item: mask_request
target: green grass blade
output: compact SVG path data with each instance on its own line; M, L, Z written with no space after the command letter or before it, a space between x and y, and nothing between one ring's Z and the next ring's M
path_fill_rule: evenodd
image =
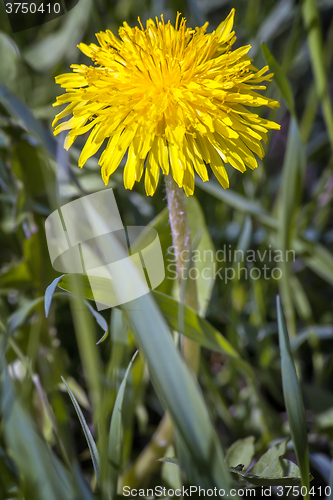
M0 101L10 114L23 123L32 133L38 137L51 156L56 157L56 141L54 138L40 122L40 121L35 118L33 114L27 106L2 85L0 83Z
M330 476L330 483L329 485L331 489L330 491L331 491L330 495L327 498L327 500L333 500L333 459L332 462Z
M198 178L196 180L196 185L200 187L204 191L210 194L223 202L244 213L255 216L262 224L270 228L274 229L278 228L279 222L276 218L270 215L268 211L267 211L258 204L250 200L230 189L225 190L220 185L212 181L204 182Z
M100 460L98 450L92 435L84 417L80 407L74 395L63 377L61 377L63 382L65 385L69 395L78 417L86 439L89 449L96 476L98 482L100 482Z
M108 325L106 321L103 316L99 313L90 305L88 301L84 301L84 302L87 306L99 325L103 330L104 334L101 338L96 344L98 345L99 344L105 340L108 334Z
M196 182L203 190L215 197L228 204L237 210L254 216L260 222L267 227L273 229L278 229L280 226L280 221L258 205L247 199L243 196L229 189L225 190L214 182L204 183L198 179ZM291 244L291 248L295 249L296 253L300 253L309 268L330 284L333 284L333 255L323 246L318 243L307 241L303 237L299 237L292 240Z
M328 283L332 285L333 283L333 256L331 252L325 247L319 243L309 242L302 238L300 238L292 242L293 248L302 255L303 260L309 268Z
M74 11L68 9L66 16L64 16L62 26L55 31L52 31L40 40L34 42L25 49L23 55L26 60L36 71L41 73L49 71L56 66L61 63L66 55L68 48L76 45L78 40L82 37L87 24L91 18L92 0L84 0L79 3Z
M239 250L244 253L249 249L253 232L253 227L251 218L247 215L246 215L244 223L241 234L240 235L237 246L237 250ZM235 263L239 262L242 260L239 258L237 253L235 260L237 261Z
M322 36L317 4L316 0L304 0L302 3L302 10L305 27L307 32L307 36L311 62L317 93L322 105L323 113L328 135L330 140L331 148L333 151L333 117L332 104L330 99L327 72L325 67L324 50Z
M61 275L53 280L53 281L47 288L45 292L44 300L45 316L48 317L49 312L53 297L56 288L59 282L65 275Z
M113 500L116 500L119 470L121 465L122 453L122 415L124 395L127 381L130 370L138 352L136 351L131 360L128 366L118 391L112 415L109 434L108 449L108 458L111 464L110 476L111 486L111 496Z
M315 83L313 82L308 91L307 95L305 108L302 115L300 127L301 136L304 143L307 143L313 128L314 123L318 108L319 101L319 97L317 92ZM333 23L331 20L331 24L326 37L324 48L325 68L330 68L333 56Z
M298 202L302 180L301 171L303 170L302 165L302 159L303 151L297 123L294 117L291 117L289 128L287 146L283 165L282 176L282 181L279 193L279 211L280 227L278 233L278 244L283 256L286 256L286 252L291 248L291 236L294 231L296 214L296 209ZM280 264L282 275L279 285L289 331L292 337L296 336L295 314L293 304L290 281L290 264L284 257Z
M18 329L26 320L32 311L40 304L44 301L45 297L39 297L35 299L30 301L29 301L12 314L9 318L7 323L8 327L8 333L12 333ZM59 292L52 295L55 297L65 297L69 295L66 293Z
M214 272L215 254L215 248L207 227L204 215L201 207L197 199L193 196L186 198L186 207L190 231L191 235L192 247L194 253L193 257L195 258L195 254L200 255L200 259L194 260L194 266L197 270L196 279L196 283L199 309L198 311L201 316L205 315L211 296L215 280ZM204 252L208 252L208 255L212 255L213 259L207 259L203 258ZM206 268L205 274L205 278L202 271ZM199 244L195 245L196 238ZM206 278L208 274L209 279Z
M229 490L230 478L224 459L222 449L211 421L201 392L192 375L182 359L172 340L169 329L151 294L149 294L122 306L134 333L138 343L146 358L155 389L163 405L169 412L178 433L195 467L212 487L219 487Z
M288 81L281 68L269 50L266 44L262 43L261 45L262 51L270 70L274 73L273 79L276 83L282 95L291 114L295 116L294 99L292 91Z
M45 316L48 317L49 311L51 305L55 290L59 283L66 275L61 275L63 276L58 277L47 287L44 298ZM103 329L104 333L101 339L96 343L97 345L104 341L108 334L108 325L106 321L103 316L99 313L86 301L84 302L94 317L99 326ZM36 299L37 301L41 301L43 299ZM60 294L55 294L58 296Z
M289 423L295 451L302 478L302 484L309 492L309 464L308 445L306 425L305 412L299 383L290 346L288 333L281 306L279 297L277 297L277 305L278 325L279 339L281 358L281 368L283 391L285 404L288 416ZM305 498L309 498L308 494Z
M184 306L184 330L182 333L189 338L197 342L202 346L207 348L224 354L234 360L236 365L249 376L252 377L253 375L252 367L242 360L237 352L223 335L217 330L206 320L197 315L194 311L186 306ZM170 328L176 330L178 325L177 321L178 303L175 299L154 290L153 295Z
M35 299L26 303L8 319L8 329L9 333L12 333L20 327L32 311L36 307L43 302L43 297L39 297Z
M1 361L3 369L1 375L1 400L3 436L11 452L11 457L21 476L24 477L26 486L29 486L29 490L34 492L34 498L37 500L56 500L60 499L67 500L73 500L73 491L69 475L59 460L49 449L37 430L32 419L15 393L6 368L2 360Z

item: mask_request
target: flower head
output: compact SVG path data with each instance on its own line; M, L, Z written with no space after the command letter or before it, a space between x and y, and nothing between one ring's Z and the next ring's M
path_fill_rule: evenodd
M119 39L109 30L96 34L99 44L79 45L80 50L94 62L94 66L72 65L73 73L56 76L56 82L66 89L66 93L57 98L55 105L69 103L65 109L56 116L53 125L61 118L73 114L69 120L57 126L54 133L70 130L65 140L67 150L78 136L90 132L79 158L79 167L98 151L107 138L107 144L99 159L103 181L107 184L110 176L117 168L127 152L127 158L124 170L124 185L131 190L135 182L140 180L145 169L145 188L148 195L153 195L158 182L160 170L165 174L171 173L179 187L183 187L187 195L193 194L195 171L204 181L208 180L207 168L208 164L223 187L227 188L230 183L223 163L229 163L243 173L247 167L254 168L258 165L253 152L262 159L264 152L261 141L265 142L268 129L280 129L279 125L262 118L245 107L276 107L279 103L255 92L267 88L260 83L271 78L267 66L258 71L247 55L250 45L231 50L236 38L233 30L234 8L225 20L213 33L206 33L207 25L193 29L186 27L186 20L178 14L174 27L170 22L148 20L145 27L130 28L126 22L119 30Z

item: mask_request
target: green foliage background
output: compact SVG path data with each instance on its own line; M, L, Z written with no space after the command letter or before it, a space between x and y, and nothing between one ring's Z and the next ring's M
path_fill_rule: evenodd
M281 485L306 486L312 472L313 498L325 498L332 483L333 425L333 311L333 236L332 213L333 185L333 121L332 106L333 8L331 0L233 0L135 0L83 0L66 15L41 26L12 34L4 6L0 4L0 469L0 499L114 499L123 484L146 488L158 485L174 488L182 484L227 487L231 479L241 488L257 486L256 498L261 498L260 487ZM172 280L166 279L156 291L140 303L141 316L123 308L92 315L87 303L66 293L66 289L91 299L91 292L68 275L48 290L45 302L50 306L47 319L43 305L46 288L60 275L52 269L47 248L43 221L58 205L105 188L95 157L81 171L76 164L84 139L77 141L67 154L52 135L53 103L59 91L53 77L69 70L70 63L87 62L76 46L80 42L93 43L96 31L110 29L115 32L124 20L134 26L139 15L142 21L163 13L165 19L174 20L177 9L187 17L189 25L201 25L208 20L213 30L234 6L237 45L252 44L251 55L259 68L268 62L275 76L266 93L281 102L281 108L266 115L281 124L281 131L270 133L265 157L256 170L242 174L228 167L231 188L225 191L214 181L196 183L195 197L187 200L192 238L202 228L199 250L255 250L266 256L252 265L262 268L261 277L241 275L227 281L224 269L215 281L198 279L200 318L189 309L179 309ZM123 188L121 167L110 180L125 225L152 225L158 230L167 265L171 242L163 181L152 199L146 197L142 183L129 192ZM175 447L162 448L157 458L170 457L147 468L142 479L133 479L133 466L156 430L165 408L170 411L177 430ZM203 345L198 387L171 341L172 332L182 326L183 333ZM295 259L278 263L268 257L275 250L295 250ZM263 266L281 269L282 279L264 279ZM229 261L215 262L217 269L239 265ZM110 335L100 344L95 344L108 329ZM276 301L279 293L286 322ZM215 455L210 455L210 443L214 443ZM137 347L140 351L128 366ZM214 266L211 261L196 266Z

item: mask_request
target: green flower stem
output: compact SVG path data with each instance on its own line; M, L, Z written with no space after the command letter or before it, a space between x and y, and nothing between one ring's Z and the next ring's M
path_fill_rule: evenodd
M170 223L179 279L179 287L180 293L186 289L184 300L185 304L197 312L198 310L198 303L196 286L196 282L188 277L184 276L185 260L190 253L191 247L191 240L186 210L186 202L183 190L178 187L171 175L165 176L165 178ZM158 459L163 457L167 449L172 442L174 435L172 422L168 413L165 413L156 431L148 444L139 456L133 465L124 475L122 479L122 486L129 486L132 488L136 488L151 475L156 470L159 465ZM200 358L200 345L184 336L182 344L183 356L189 366L196 375L198 373Z

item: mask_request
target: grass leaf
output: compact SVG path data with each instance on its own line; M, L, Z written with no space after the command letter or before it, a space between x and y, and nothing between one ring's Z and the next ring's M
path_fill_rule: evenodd
M45 292L44 300L45 316L48 317L49 311L51 305L54 292L59 282L65 275L61 275L53 280L53 281L47 288Z
M197 315L193 310L184 305L184 330L182 333L187 337L197 342L202 346L215 351L223 353L235 361L236 365L249 376L252 377L253 375L252 367L239 357L238 353L224 336L217 330L206 320ZM175 299L156 291L152 291L153 295L171 329L177 330L178 325L177 321L178 307L178 303Z
M333 113L329 90L329 82L325 64L323 42L317 3L316 0L304 0L302 3L302 10L305 27L306 29L311 62L317 94L321 102L328 135L330 140L331 148L333 151Z
M290 346L288 334L281 306L279 297L277 297L277 307L278 323L279 339L281 358L281 367L283 391L284 399L295 451L302 478L302 484L309 492L309 464L308 445L305 414L301 391Z
M280 222L261 206L230 189L225 190L215 181L204 182L198 178L196 180L196 185L206 192L217 198L223 202L244 213L255 216L262 224L273 229L277 229Z
M37 500L56 500L60 499L67 500L73 500L73 495L72 486L68 473L62 465L58 458L52 453L38 432L32 419L26 410L21 401L16 395L4 364L1 359L2 368L1 399L3 434L7 444L11 451L11 457L20 474L25 478L25 483L34 494L33 498Z
M0 101L10 114L23 123L25 127L40 139L41 142L52 157L56 157L56 141L54 138L40 122L40 121L35 118L33 114L27 106L2 85L0 83Z
M208 230L202 209L197 199L193 196L186 198L186 207L192 243L192 250L202 257L195 261L195 267L197 270L197 275L196 283L199 309L198 311L201 316L205 316L206 311L210 300L215 280L214 274L215 251L213 242ZM202 256L205 256L204 252L209 252L214 258L206 260ZM197 245L195 245L195 240L199 235L199 240ZM206 277L203 276L203 269L206 269ZM209 279L206 278L208 273Z
M89 449L94 468L96 476L98 483L100 480L100 460L99 455L96 444L79 405L74 395L63 377L61 377L63 382L65 385L78 417L86 439Z
M291 247L291 238L292 234L295 230L296 218L296 214L302 181L301 170L302 145L297 124L295 118L291 116L288 135L287 147L284 159L282 174L282 181L279 193L279 213L280 225L278 233L279 248L285 257L288 251ZM290 263L284 258L280 263L281 271L280 289L290 335L294 337L296 333L295 316L292 297L290 274L291 275Z
M102 315L98 312L90 305L88 301L84 301L84 302L87 306L93 315L100 327L104 330L104 334L101 338L96 344L98 345L99 344L105 340L108 334L108 325L106 321Z
M131 360L126 370L125 374L118 391L112 414L109 434L108 449L108 458L111 464L110 474L111 488L111 495L112 499L116 499L118 478L119 470L121 465L122 451L122 411L124 395L127 381L130 370L138 352L136 351Z
M295 115L294 103L294 99L292 91L288 81L281 68L274 57L269 50L266 44L262 43L261 45L262 51L267 63L269 66L269 70L273 72L274 74L273 78L277 85L284 99L291 114Z
M213 427L201 392L192 375L182 359L172 340L168 327L150 293L122 306L131 326L139 345L145 356L156 391L164 407L168 410L181 439L192 461L194 470L200 470L201 474L212 488L216 486L229 490L230 479L228 471L224 461L222 449Z

